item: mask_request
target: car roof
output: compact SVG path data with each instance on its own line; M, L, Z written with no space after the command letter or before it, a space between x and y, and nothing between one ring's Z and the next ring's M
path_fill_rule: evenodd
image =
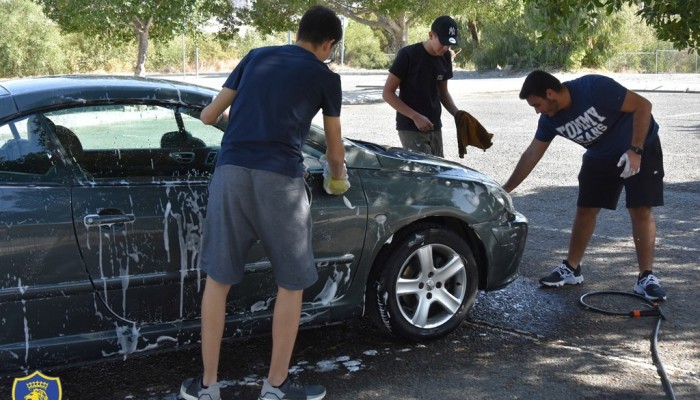
M66 75L28 78L0 81L0 121L4 121L13 117L35 111L67 107L92 103L113 103L134 102L138 103L163 102L205 106L217 92L213 89L195 85L162 79L144 78L129 76L99 75Z

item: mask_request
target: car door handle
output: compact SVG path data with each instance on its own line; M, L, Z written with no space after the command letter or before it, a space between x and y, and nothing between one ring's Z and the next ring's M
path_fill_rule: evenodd
M121 214L106 214L108 215L92 214L86 215L84 218L84 224L87 226L108 226L117 224L132 223L135 221L135 214Z
M195 157L195 153L193 152L172 152L168 155L178 163L191 163L194 161Z

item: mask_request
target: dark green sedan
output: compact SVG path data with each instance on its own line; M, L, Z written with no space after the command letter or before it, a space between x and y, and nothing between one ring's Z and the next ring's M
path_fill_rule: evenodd
M205 274L199 269L199 246L207 205L207 189L225 126L206 126L198 119L201 110L217 92L212 89L164 80L101 76L63 76L0 81L0 370L26 370L196 344L200 334L200 302ZM501 289L516 278L527 235L527 219L514 210L510 197L493 179L452 161L345 138L346 158L351 188L344 196L325 195L319 157L325 153L324 133L314 125L303 150L313 214L313 245L320 279L303 294L302 326L311 328L367 315L389 332L414 342L449 334L463 322L474 303L477 291ZM265 251L258 242L251 251L244 282L230 291L225 338L241 338L270 332L276 287Z

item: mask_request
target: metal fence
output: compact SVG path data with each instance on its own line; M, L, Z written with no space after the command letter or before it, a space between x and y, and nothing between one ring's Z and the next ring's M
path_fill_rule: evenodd
M620 53L617 57L612 58L606 65L607 69L616 72L660 73L699 73L698 56L698 52L690 53L688 51L668 50L657 50L653 52Z

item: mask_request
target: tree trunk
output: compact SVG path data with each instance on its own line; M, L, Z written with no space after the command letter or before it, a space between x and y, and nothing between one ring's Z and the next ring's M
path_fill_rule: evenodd
M345 2L333 1L328 1L324 3L336 12L345 16L357 22L375 29L379 29L386 33L389 46L394 55L403 47L408 43L408 30L412 22L408 18L405 11L400 12L396 18L385 15L375 13L377 19L370 19L364 18L364 13L359 13L352 7L348 6Z
M476 21L472 20L471 19L468 23L468 28L471 34L472 39L475 43L475 47L478 47L480 43L479 35Z
M408 31L410 24L403 11L397 19L386 19L382 25L382 27L389 35L390 47L394 54L394 55L403 47L408 43Z
M141 77L145 76L145 64L146 62L149 44L149 32L153 25L153 20L151 16L145 24L141 19L135 18L134 23L134 28L138 43L138 51L137 60L134 70L135 76Z

